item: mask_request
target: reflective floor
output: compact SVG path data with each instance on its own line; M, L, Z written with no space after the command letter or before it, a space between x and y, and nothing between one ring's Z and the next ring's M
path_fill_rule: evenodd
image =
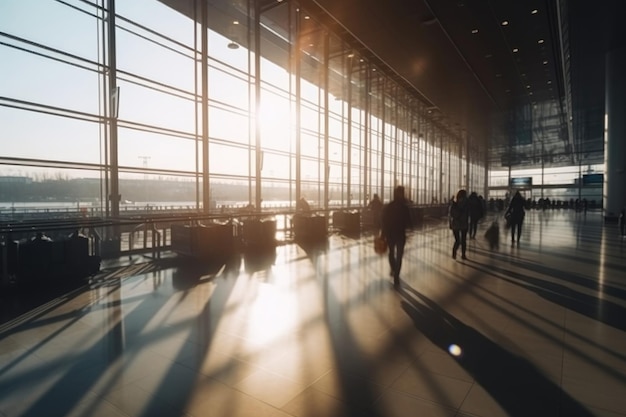
M469 242L468 260L451 259L452 235L443 224L432 224L410 234L399 288L392 287L386 258L374 254L372 236L350 237L333 234L324 247L302 247L292 243L279 246L274 255L242 260L221 268L196 265L173 258L151 263L149 258L123 259L124 265L105 265L101 280L89 289L64 296L0 327L0 416L240 416L263 417L286 416L467 416L626 416L626 241L618 236L616 226L603 226L600 213L557 212L529 212L520 243L513 245L503 231L499 249L491 251L482 235L489 222L482 224L478 239Z

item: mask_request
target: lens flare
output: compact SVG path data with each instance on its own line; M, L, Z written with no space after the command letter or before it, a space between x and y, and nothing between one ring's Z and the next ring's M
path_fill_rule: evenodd
M449 353L453 356L457 357L461 356L462 352L462 350L459 346L455 344L451 344L448 349Z

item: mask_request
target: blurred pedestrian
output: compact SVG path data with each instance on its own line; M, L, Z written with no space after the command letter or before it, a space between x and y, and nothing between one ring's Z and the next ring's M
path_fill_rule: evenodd
M518 190L514 196L511 200L509 205L505 213L505 217L507 220L511 228L511 243L519 242L521 235L523 222L525 217L525 201Z
M367 207L370 212L371 212L373 224L377 234L379 231L381 226L382 216L383 204L378 194L374 194L373 199L369 203Z
M479 221L484 215L483 205L476 192L472 192L468 198L469 218L469 228L468 232L470 239L475 239L477 231Z
M395 286L398 286L400 282L400 274L406 240L406 230L411 227L411 222L410 213L405 196L405 190L403 186L399 186L394 189L393 200L384 206L382 216L382 235L387 241L389 253L388 257L390 268L390 275L393 276Z
M467 259L466 254L466 242L469 225L469 215L470 215L467 191L462 189L457 192L455 200L450 207L449 212L449 223L455 239L452 252L452 257L456 260L458 248L461 248L462 259Z
M300 198L296 203L296 211L305 213L306 212L310 212L311 209L309 204L305 198L304 197L300 197Z

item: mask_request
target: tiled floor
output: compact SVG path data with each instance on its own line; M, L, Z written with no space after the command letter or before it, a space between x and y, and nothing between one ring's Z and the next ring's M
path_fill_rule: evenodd
M483 237L470 242L467 261L451 259L452 235L443 225L433 225L411 233L398 291L390 283L386 258L374 254L371 235L355 239L332 234L326 247L305 249L293 243L279 246L274 257L244 261L218 270L167 260L156 263L138 263L110 271L105 281L46 305L0 328L0 416L198 416L259 417L292 416L328 417L337 416L492 416L626 416L626 242L617 235L616 226L602 226L600 213L529 212L520 244L512 246L505 235L498 251L490 251Z

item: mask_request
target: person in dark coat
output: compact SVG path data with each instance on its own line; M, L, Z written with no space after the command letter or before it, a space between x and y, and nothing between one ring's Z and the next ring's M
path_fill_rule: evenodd
M381 219L383 207L383 204L378 194L374 194L373 199L369 203L367 207L372 213L373 220L373 224L377 232L381 229Z
M507 219L508 223L511 228L511 243L519 242L521 236L522 228L523 223L525 215L525 201L520 192L517 191L511 201L505 213L505 218ZM517 233L517 239L516 236L516 231Z
M468 198L469 216L469 228L468 232L470 239L475 239L479 220L483 217L484 213L482 203L478 196L476 192L472 192Z
M406 230L411 227L411 223L410 212L405 197L405 190L403 186L399 186L394 189L393 201L384 206L382 216L382 236L386 239L388 246L388 255L389 263L395 286L399 286L399 278L406 239Z
M305 213L306 212L310 212L311 210L310 206L306 199L304 197L300 197L300 198L296 203L296 211Z
M449 215L450 227L453 233L455 239L452 252L452 257L456 260L458 248L461 247L462 255L462 259L467 259L466 254L466 242L469 224L469 218L470 214L468 198L466 190L462 189L457 192L455 201L452 204L449 209Z

